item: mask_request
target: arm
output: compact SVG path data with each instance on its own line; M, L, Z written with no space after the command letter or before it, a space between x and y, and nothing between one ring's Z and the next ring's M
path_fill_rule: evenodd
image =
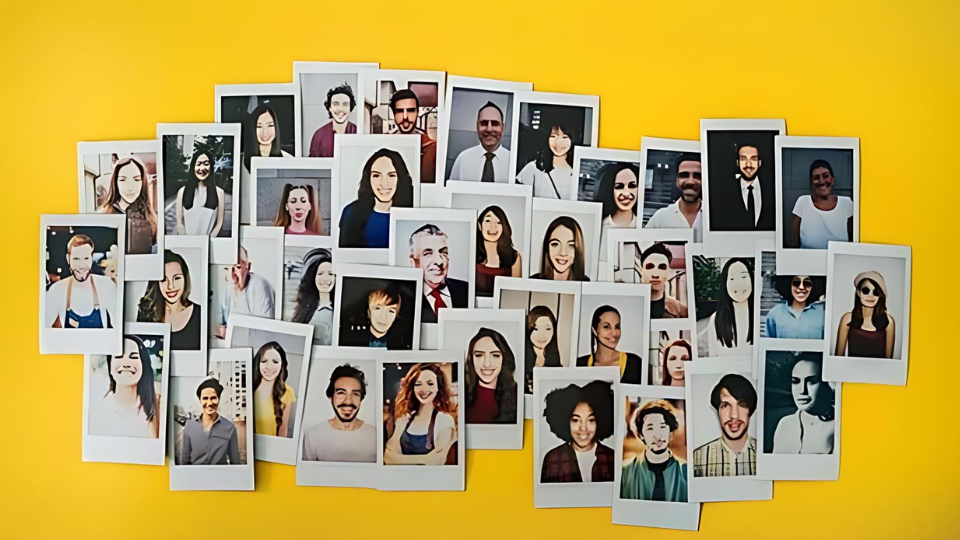
M458 154L451 169L449 177L450 180L462 180L460 171L461 167L463 153Z
M186 424L182 433L182 439L179 465L188 465L192 463L191 457L192 449L188 430ZM187 419L187 423L191 422Z
M238 436L237 431L235 425L233 428L228 446L228 458L231 464L240 464L240 459L238 443Z
M792 217L791 228L790 245L786 247L794 248L800 248L800 229L802 220L800 216L794 214Z
M275 318L275 292L268 282L264 278L261 282L264 286L257 289L257 301L256 312L263 317L268 318Z
M218 201L217 215L214 228L210 236L215 237L219 236L219 234L222 228L224 216L224 191L220 188L216 186Z
M846 352L849 328L849 324L851 317L851 313L847 313L842 316L838 326L836 343L835 356L845 356Z
M716 314L714 313L708 320L707 332L708 340L708 356L714 356L718 355L719 345L715 327Z
M45 328L52 328L60 316L65 300L64 295L59 292L63 281L59 281L52 284L46 292L46 305ZM64 322L62 319L60 323L61 328Z
M406 427L410 418L404 417L397 420L393 435L388 441L385 447L383 458L384 458L384 464L394 465L415 464L423 464L427 456L415 455L408 456L403 454L400 445L400 438Z
M159 438L159 411L155 411L154 418L148 422L150 438L157 439Z
M289 422L291 414L292 407L295 402L291 402L286 405L283 409L281 423L278 429L278 437L286 437L289 430Z
M776 326L774 314L773 309L768 313L766 319L766 327L765 325L766 337L771 338L776 338Z
M520 254L518 253L514 264L511 268L511 277L521 277L522 267L522 259Z
M888 313L887 315L889 323L886 329L886 359L892 359L893 357L895 338L895 322L893 318Z
M184 217L183 212L183 203L182 201L184 190L183 186L178 192L177 196L176 207L176 220L177 234L184 235L185 233Z
M120 324L122 327L122 314L118 314L116 307L117 297L116 284L109 278L102 276L93 276L94 278L99 277L104 277L98 285L98 290L102 290L102 305L106 310L114 325ZM108 327L105 323L104 327Z

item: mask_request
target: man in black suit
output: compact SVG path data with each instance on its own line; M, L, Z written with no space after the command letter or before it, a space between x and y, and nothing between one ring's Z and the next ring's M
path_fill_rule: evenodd
M409 238L410 252L409 258L411 266L423 269L423 296L421 311L421 323L434 323L438 321L437 312L444 307L468 308L468 282L447 277L449 266L449 254L447 236L440 228L432 224L426 224L415 231Z
M716 222L711 216L711 222L720 226L712 229L723 231L775 231L775 197L773 179L766 174L762 180L759 174L762 164L758 147L750 144L738 145L738 173L734 182L727 184L723 191L723 196L717 201L720 205L711 204L711 211L716 212Z

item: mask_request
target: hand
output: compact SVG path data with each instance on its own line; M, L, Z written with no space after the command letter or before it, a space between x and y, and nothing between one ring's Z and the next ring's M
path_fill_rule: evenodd
M226 335L227 327L223 325L219 325L218 328L218 334L221 339L225 339Z
M425 456L424 465L444 465L446 461L448 450L447 446L443 448L437 448Z

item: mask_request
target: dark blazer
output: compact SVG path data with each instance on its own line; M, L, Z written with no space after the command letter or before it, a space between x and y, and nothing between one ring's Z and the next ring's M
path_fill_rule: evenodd
M559 483L582 482L579 465L575 451L569 443L565 443L547 452L545 456L541 468L541 483ZM598 442L596 448L596 459L592 468L592 482L612 482L614 478L614 450Z
M621 383L630 384L642 384L642 377L643 361L638 355L631 353L626 353L626 365L621 378ZM576 366L581 367L585 367L589 365L589 359L590 355L584 355L577 358Z
M759 219L756 224L752 223L747 212L740 187L740 179L738 175L720 192L724 195L716 201L711 201L711 231L774 231L776 211L775 204L775 186L772 178L767 178L771 175L760 175L757 179L761 188L761 207Z
M451 278L447 278L446 281L447 292L449 293L453 305L446 307L461 308L468 308L468 282ZM431 307L430 303L425 294L422 299L421 312L421 323L437 323L438 319L436 314Z

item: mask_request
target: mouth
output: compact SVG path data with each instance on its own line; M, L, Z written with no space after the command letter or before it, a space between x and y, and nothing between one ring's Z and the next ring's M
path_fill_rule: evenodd
M431 396L431 394L422 394L418 393L417 395L420 400L423 401L427 401Z
M567 257L556 257L555 256L554 261L558 267L565 267L571 264L571 258Z
M812 398L808 396L802 396L796 398L796 403L799 405L807 405L811 403L812 402Z
M743 425L743 421L729 421L726 425L729 431L734 432L734 433L738 432L742 429Z
M300 211L296 211L294 214L295 219L299 221L303 219L304 215L304 212Z
M479 372L480 376L486 379L492 378L496 373L496 370L492 369L481 369Z

